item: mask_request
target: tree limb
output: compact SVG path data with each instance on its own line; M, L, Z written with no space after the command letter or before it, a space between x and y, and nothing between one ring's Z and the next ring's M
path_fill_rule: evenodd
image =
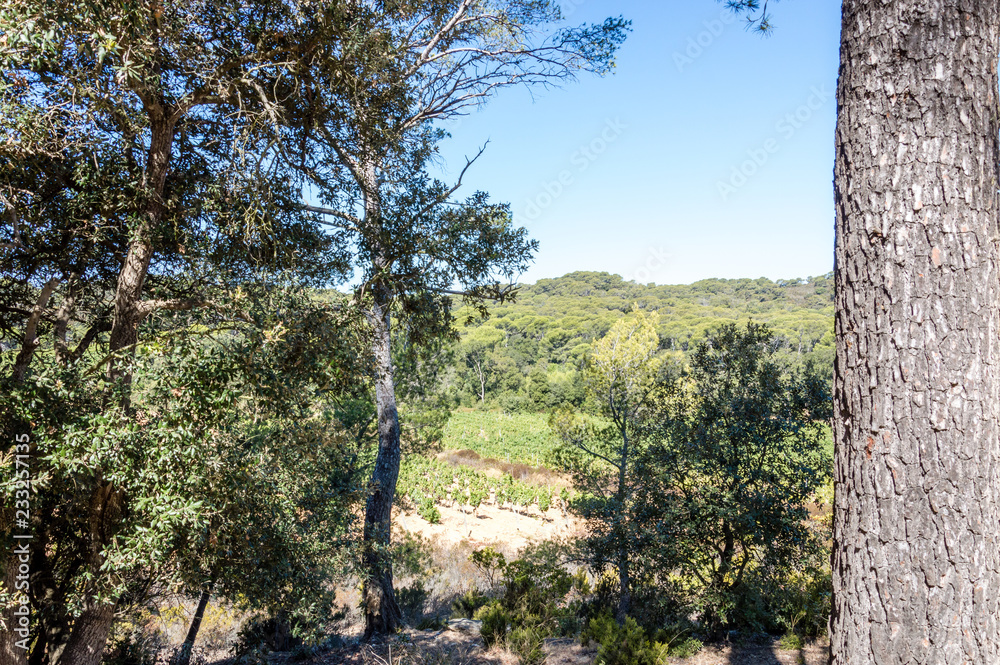
M15 360L13 371L14 383L21 383L33 356L35 350L39 343L37 337L37 326L52 294L60 281L58 277L53 277L43 286L33 309L27 321L21 349Z

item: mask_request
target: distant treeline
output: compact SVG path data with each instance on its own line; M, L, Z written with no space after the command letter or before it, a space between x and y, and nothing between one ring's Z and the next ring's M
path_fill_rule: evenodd
M471 308L461 307L455 312L460 321L472 318L472 322L462 329L447 387L454 402L463 404L482 403L511 410L536 410L568 403L581 406L586 395L580 371L593 341L605 335L613 323L634 307L659 313L658 332L663 352L686 352L710 331L727 322L755 321L769 324L790 363L812 362L826 376L831 376L834 355L832 274L798 280L738 279L707 279L688 285L646 285L629 282L614 274L581 271L521 287L514 302L496 306L487 320L478 319Z

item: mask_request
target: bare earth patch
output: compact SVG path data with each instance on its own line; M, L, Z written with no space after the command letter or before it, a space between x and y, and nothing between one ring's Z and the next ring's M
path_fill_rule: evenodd
M442 518L440 524L431 524L412 511L400 511L394 507L393 520L407 531L419 534L429 539L452 545L465 541L474 547L499 543L513 551L520 550L530 542L577 535L582 527L582 521L571 516L563 514L560 508L553 508L542 514L536 506L531 506L522 514L484 503L473 515L457 507L437 506Z

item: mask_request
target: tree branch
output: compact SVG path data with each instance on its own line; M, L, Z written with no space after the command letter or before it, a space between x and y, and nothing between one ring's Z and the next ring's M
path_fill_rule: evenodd
M14 362L13 373L15 383L21 383L33 356L34 352L38 345L37 332L37 326L52 294L60 281L58 277L53 277L43 286L33 309L27 321L21 349Z

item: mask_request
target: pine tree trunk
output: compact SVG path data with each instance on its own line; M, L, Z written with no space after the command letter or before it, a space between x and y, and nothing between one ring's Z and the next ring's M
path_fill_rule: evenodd
M833 663L840 665L915 665L937 663L1000 664L1000 383L997 336L1000 331L998 255L998 130L997 69L1000 16L997 1L945 0L844 0L835 170L836 230L836 333L835 395L836 487L833 560L834 601L830 627Z
M363 569L367 572L363 592L367 639L376 634L391 634L399 629L402 619L394 591L390 554L391 514L400 465L400 431L394 386L391 346L389 299L384 287L374 287L374 303L368 313L368 319L373 331L372 350L376 368L375 392L378 421L379 446L371 481L371 493L367 500L364 528Z

